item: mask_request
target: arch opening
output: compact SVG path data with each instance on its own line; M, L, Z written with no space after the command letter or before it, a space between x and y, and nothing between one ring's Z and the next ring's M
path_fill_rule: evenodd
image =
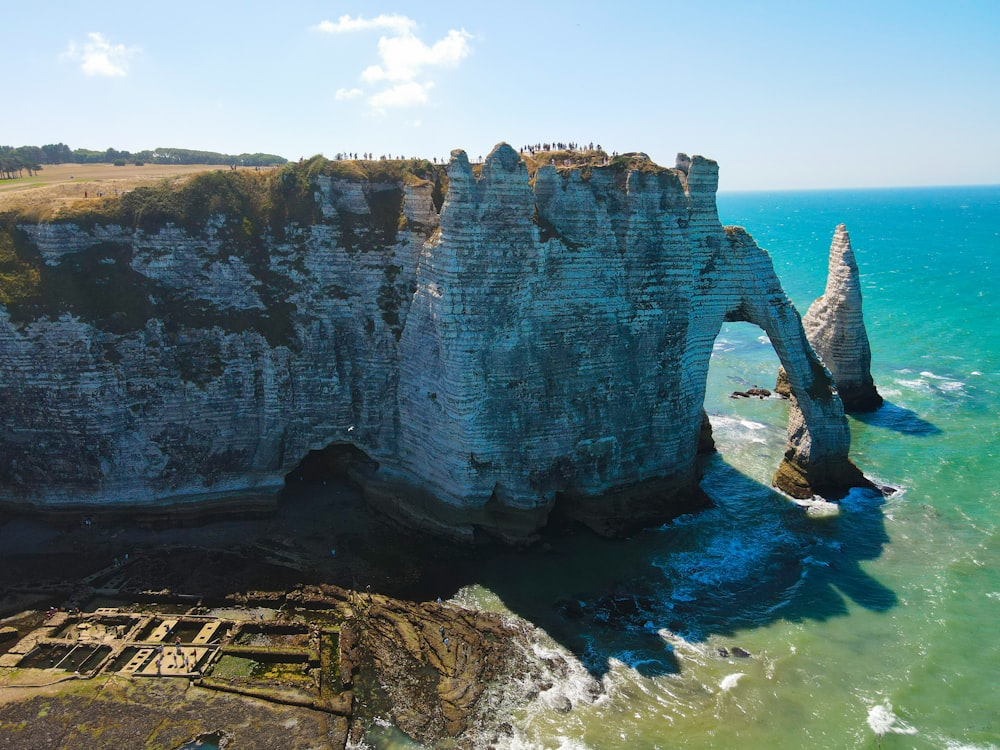
M698 452L704 458L714 448L724 459L761 484L770 487L773 475L782 460L786 448L789 401L774 393L775 377L781 361L771 341L762 328L750 322L731 322L723 324L715 340L707 372L703 409L710 422L710 444L706 439L706 427L702 429Z

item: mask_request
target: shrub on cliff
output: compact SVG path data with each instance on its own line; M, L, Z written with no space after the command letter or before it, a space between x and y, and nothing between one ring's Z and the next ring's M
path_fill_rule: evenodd
M39 286L40 276L37 266L22 258L15 247L14 234L17 230L12 228L0 227L0 305L8 307L36 294Z

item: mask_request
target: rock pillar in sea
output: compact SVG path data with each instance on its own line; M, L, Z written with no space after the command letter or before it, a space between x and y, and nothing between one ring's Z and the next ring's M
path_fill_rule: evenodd
M773 480L775 486L794 497L807 498L816 494L835 497L843 494L848 488L873 486L849 459L850 433L842 402L838 397L829 373L809 344L799 315L781 288L770 258L741 227L725 227L728 243L727 264L736 283L725 320L750 322L762 328L768 336L786 372L791 401L786 452Z
M824 294L813 303L803 319L803 326L810 343L831 373L846 411L853 412L869 412L879 408L883 400L876 390L871 373L871 352L862 312L862 299L859 273L846 226L840 223L836 229L830 249L828 279ZM788 395L787 379L782 369L779 374L776 390L783 395Z

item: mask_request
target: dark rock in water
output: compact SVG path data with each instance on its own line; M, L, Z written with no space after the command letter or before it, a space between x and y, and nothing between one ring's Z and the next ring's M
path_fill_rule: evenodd
M560 694L554 697L551 702L553 709L560 713L569 713L572 709L572 703L568 697Z
M717 652L720 657L724 658L728 658L729 656L729 651L725 647L717 648Z
M560 600L554 605L560 614L568 619L581 619L585 613L583 606L577 600Z
M637 596L607 595L590 604L584 605L582 612L591 612L594 620L611 627L640 626L648 619L648 614L656 609L656 601L649 596Z
M886 485L879 488L882 494L887 497L892 495L899 491L897 490L899 489Z
M732 656L740 658L749 658L753 655L747 651L738 646L732 648L731 653Z
M633 597L615 597L612 601L613 606L617 614L624 616L633 616L639 613L638 605Z
M588 696L593 700L595 700L605 692L603 684L598 679L591 678L587 684L585 689Z
M771 397L771 391L767 389L754 386L746 391L734 391L730 396L730 398L757 398L762 399Z

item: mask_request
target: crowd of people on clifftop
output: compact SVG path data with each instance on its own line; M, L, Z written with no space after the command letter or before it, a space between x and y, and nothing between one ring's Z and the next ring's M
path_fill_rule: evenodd
M585 145L574 142L546 142L529 145L523 145L520 150L522 154L527 153L533 156L538 152L561 151L603 151L602 145L591 142ZM617 155L616 151L613 155Z
M558 151L603 152L602 146L593 142L586 144L581 144L577 142L554 142L540 142L533 144L522 145L519 152L533 157L540 153ZM376 155L372 152L337 152L334 159L338 161L347 160L386 161L395 160L416 159L419 157L406 157L402 155L384 154ZM432 161L436 164L446 164L449 160L445 158L432 157ZM611 157L618 156L618 151L610 153ZM479 156L477 162L482 163L483 157Z

